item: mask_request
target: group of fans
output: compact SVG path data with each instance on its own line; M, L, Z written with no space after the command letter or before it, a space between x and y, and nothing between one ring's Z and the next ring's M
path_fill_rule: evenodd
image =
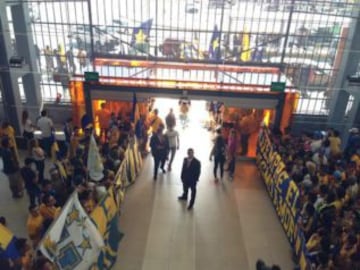
M360 269L360 221L359 188L360 164L360 134L358 128L352 128L350 132L350 137L343 152L341 148L342 143L338 131L333 129L311 133L304 133L300 136L292 136L288 128L284 133L274 130L272 134L274 145L282 156L291 178L295 181L299 188L301 201L298 223L304 234L309 258L315 270L337 269L348 270Z
M22 165L18 157L13 128L6 122L1 131L1 155L3 162L3 171L8 178L11 191L15 200L23 197L25 190L28 195L29 201L29 213L26 223L28 238L15 238L14 247L9 249L0 249L0 269L46 270L55 269L53 264L36 251L39 243L52 222L61 213L61 208L75 189L78 193L79 200L87 213L90 214L106 191L114 182L115 174L124 158L125 151L130 140L134 140L134 128L129 118L120 114L111 118L108 129L99 137L95 137L103 163L104 170L100 177L92 177L87 165L89 149L94 131L90 118L85 115L82 120L82 127L73 126L72 119L67 120L64 126L65 142L52 141L49 151L45 150L47 142L42 136L38 141L33 134L36 128L41 130L42 122L49 124L49 128L53 129L52 122L44 112L34 125L25 111L23 121L25 128L24 137L29 147ZM49 174L45 173L45 160L51 156ZM8 225L5 217L1 217L0 230ZM45 117L49 119L41 119Z

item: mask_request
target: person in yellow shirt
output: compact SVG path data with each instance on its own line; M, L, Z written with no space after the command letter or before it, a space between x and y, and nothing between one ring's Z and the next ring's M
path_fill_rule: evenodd
M15 138L15 131L8 121L4 121L1 127L0 132L0 137L7 137L9 140L9 146L15 157L16 157L17 161L19 161L19 157L17 149L17 146Z
M356 153L355 153L352 155L350 160L356 163L356 169L359 173L360 171L360 150L357 150Z
M27 221L27 229L29 237L32 241L34 250L36 248L41 239L44 219L41 214L40 216L39 207L36 205L31 205L29 208L29 215Z
M44 220L44 230L48 229L54 219L60 214L61 208L55 206L56 202L55 198L51 195L49 194L45 194L42 200L42 204L40 206L39 211L40 209L40 214L43 216Z
M330 153L332 157L337 158L341 153L341 140L339 136L340 135L338 131L334 130L335 131L331 131L329 136L328 139L330 143Z
M100 109L96 111L95 116L96 114L97 123L99 124L100 130L100 135L99 135L101 139L106 136L109 127L110 121L111 112L106 108L106 103L102 103Z
M152 117L150 118L150 122L151 132L153 133L157 132L158 129L160 125L164 125L163 121L158 115L158 109L154 109Z

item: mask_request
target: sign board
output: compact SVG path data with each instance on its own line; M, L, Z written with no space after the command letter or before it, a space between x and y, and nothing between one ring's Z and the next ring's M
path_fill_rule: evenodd
M99 80L99 73L97 72L86 72L84 73L85 81L86 82L98 82Z
M284 92L285 90L285 82L272 82L271 85L270 91L271 89L271 91Z

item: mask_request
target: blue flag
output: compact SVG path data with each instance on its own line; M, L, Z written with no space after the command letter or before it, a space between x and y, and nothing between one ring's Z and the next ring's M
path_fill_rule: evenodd
M214 28L211 39L209 49L209 53L210 59L215 60L220 60L221 55L220 54L220 46L221 34L219 30L218 29L217 25L215 25Z
M139 27L134 27L132 35L132 41L131 43L132 45L144 43L146 42L149 36L152 25L153 19L149 19L149 20L142 22Z

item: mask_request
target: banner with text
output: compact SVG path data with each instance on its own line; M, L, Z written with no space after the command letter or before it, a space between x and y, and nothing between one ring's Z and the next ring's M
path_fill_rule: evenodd
M298 218L299 200L300 193L296 184L290 177L286 169L286 167L279 153L274 149L270 134L268 129L264 129L259 133L257 149L257 155L256 159L258 168L262 176L278 216L291 245L292 245L299 260L300 268L304 270L312 269L306 258L307 251L305 245L306 243L302 232L297 223Z

